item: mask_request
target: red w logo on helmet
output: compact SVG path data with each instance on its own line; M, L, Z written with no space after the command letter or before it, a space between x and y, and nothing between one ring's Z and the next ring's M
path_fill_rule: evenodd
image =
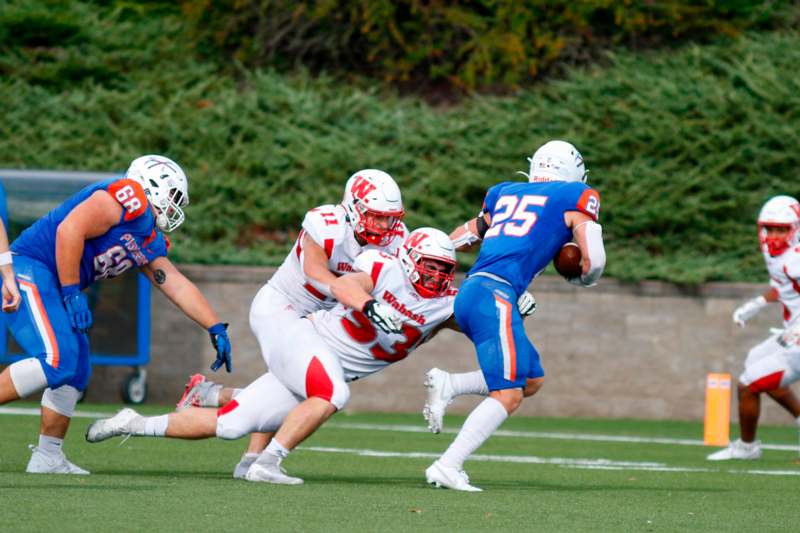
M415 248L424 240L429 236L425 233L421 232L414 232L409 235L404 245L408 248Z
M362 199L371 192L376 189L376 186L363 177L358 176L355 181L351 189L352 195L356 198Z

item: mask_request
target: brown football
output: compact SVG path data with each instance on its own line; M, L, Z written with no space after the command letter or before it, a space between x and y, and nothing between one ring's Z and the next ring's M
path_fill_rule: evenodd
M581 260L582 255L580 249L576 243L570 242L565 244L553 260L554 267L559 274L568 279L579 277L582 273Z

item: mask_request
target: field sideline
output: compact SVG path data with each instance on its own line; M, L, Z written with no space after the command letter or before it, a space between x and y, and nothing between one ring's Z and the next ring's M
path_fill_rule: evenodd
M58 530L145 530L196 531L200 530L361 531L417 530L459 531L525 527L539 531L773 531L793 529L800 520L795 498L800 474L797 431L792 427L764 427L759 435L768 446L760 462L709 463L703 459L710 450L699 443L703 428L696 422L511 418L466 467L474 484L485 489L485 493L467 494L429 488L424 481L424 469L449 443L463 418L451 417L445 422L449 433L437 436L426 433L420 416L391 414L339 414L285 462L290 473L306 478L305 486L282 487L234 481L229 474L245 443L220 441L186 442L152 439L115 440L90 446L81 437L92 418L76 417L66 449L72 461L93 471L92 476L35 476L22 474L29 455L26 448L38 434L38 418L30 415L34 404L16 404L0 411L0 501L3 509L0 531L42 531L59 524ZM81 405L80 413L115 413L115 406ZM157 413L163 409L148 407L144 412Z

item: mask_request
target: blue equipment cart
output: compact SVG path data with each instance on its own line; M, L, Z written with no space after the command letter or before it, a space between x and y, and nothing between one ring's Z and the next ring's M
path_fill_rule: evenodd
M137 404L144 402L147 396L147 376L146 365L150 362L151 296L151 284L143 274L139 273L134 276L122 276L118 279L104 280L89 287L87 294L95 319L95 325L90 332L91 358L92 365L107 366L131 366L133 371L124 381L121 392L124 402ZM113 177L119 174L83 172L60 172L0 169L0 212L11 240L23 229L71 195L91 183ZM4 318L0 315L0 364L10 364L24 357L5 326ZM130 301L135 299L135 307Z

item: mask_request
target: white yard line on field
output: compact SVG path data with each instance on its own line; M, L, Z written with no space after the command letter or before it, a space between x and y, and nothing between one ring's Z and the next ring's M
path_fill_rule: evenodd
M525 431L502 430L496 430L493 436L524 438L551 439L581 441L612 442L651 444L684 445L693 446L704 446L703 440L691 439L658 438L615 435L553 432ZM429 432L424 426L371 424L338 422L330 422L327 427L346 429L424 433ZM800 451L797 445L762 444L762 449L785 451ZM441 433L450 434L456 434L458 429L443 429Z
M470 461L539 464L545 464L574 469L656 471L661 472L688 472L695 473L724 472L733 474L787 476L800 476L800 470L715 469L711 468L674 467L661 463L649 462L616 461L605 459L591 459L527 456L497 455L477 454L470 457ZM702 445L702 440L651 438L622 436L500 430L494 434L500 436L523 438L540 438L587 441L622 442L655 444ZM340 453L371 457L417 458L436 459L441 454L426 452L395 452L365 449L339 448L312 446L303 446L303 450L322 453ZM327 424L331 428L362 430L424 433L428 430L422 426L400 425L363 424L341 422ZM0 415L39 416L39 408L0 407ZM111 412L76 411L73 417L94 419L112 416ZM798 450L797 446L779 445L762 445L763 448L775 450ZM443 430L444 433L456 433L456 430Z
M5 407L0 407L0 414L30 416L39 416L40 412L39 408L6 407ZM115 414L112 412L101 412L77 411L73 414L73 418L92 418L92 419L109 417Z
M720 473L756 475L791 476L800 476L800 470L771 470L707 468L685 467L672 467L662 463L646 462L616 461L605 459L579 459L552 457L521 456L476 454L469 457L469 461L538 464L546 464L573 469L670 472L687 473ZM336 453L349 454L367 457L414 458L423 458L436 459L440 457L439 453L419 452L393 452L365 449L340 448L312 446L300 446L301 450L324 453Z
M683 439L596 434L556 432L524 431L501 430L496 431L492 436L505 437L547 439L582 441L611 442L653 444L704 446L703 440L694 439ZM422 426L406 425L374 424L339 422L331 422L325 425L331 428L376 431L405 432L418 433L428 433L428 429ZM40 410L35 408L0 407L0 414L39 416ZM112 416L112 412L75 411L73 418L102 418ZM769 444L762 444L762 449L782 451L800 451L800 447L793 445ZM442 429L443 434L456 434L459 430L453 429Z

